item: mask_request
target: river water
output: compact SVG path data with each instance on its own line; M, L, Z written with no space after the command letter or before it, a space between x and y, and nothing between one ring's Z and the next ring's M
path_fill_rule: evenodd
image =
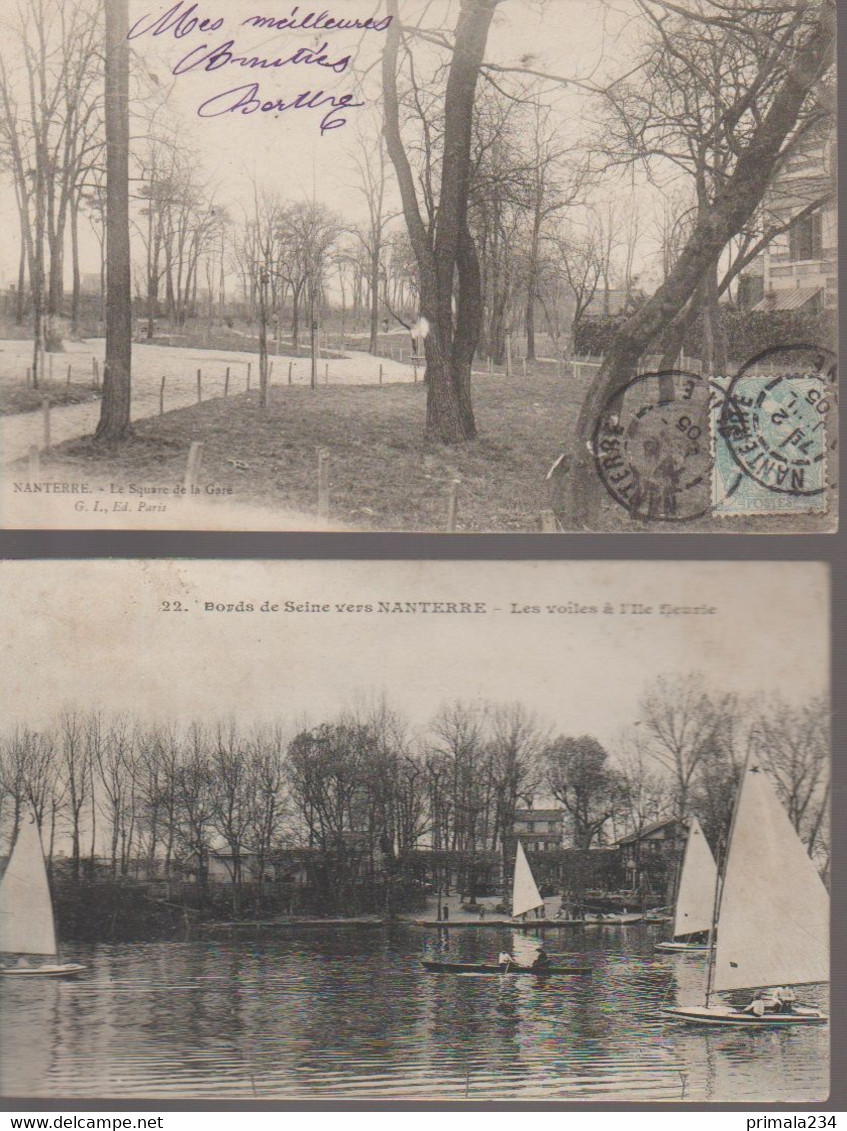
M660 1018L662 1002L701 1003L706 964L702 957L653 955L660 929L651 926L567 928L545 932L549 953L571 956L594 970L591 977L556 978L459 976L427 973L419 966L422 956L493 962L502 946L527 946L509 927L439 930L403 925L374 929L318 928L277 933L240 930L188 941L66 947L62 957L90 965L83 977L65 981L0 979L0 1086L5 1096L81 1099L290 1099L593 1100L743 1102L823 1100L829 1092L829 1027L775 1031L711 1030ZM802 996L825 1006L819 991Z

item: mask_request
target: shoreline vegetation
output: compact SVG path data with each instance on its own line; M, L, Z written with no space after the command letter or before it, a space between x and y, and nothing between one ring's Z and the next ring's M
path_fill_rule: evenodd
M322 914L289 910L291 900L274 896L254 900L242 889L238 913L234 911L232 885L216 884L213 897L204 899L198 885L196 903L152 896L147 885L129 881L95 882L58 881L52 885L59 935L64 941L91 942L129 942L152 938L181 938L198 932L205 933L282 932L325 928L362 930L377 929L397 925L461 929L509 928L519 930L575 928L584 924L554 917L552 912L560 903L558 896L548 900L549 908L544 918L527 917L525 921L514 920L508 911L498 911L499 895L467 905L456 895L442 898L442 906L449 908L448 917L440 920L434 896L406 898L400 905L371 912L353 910Z

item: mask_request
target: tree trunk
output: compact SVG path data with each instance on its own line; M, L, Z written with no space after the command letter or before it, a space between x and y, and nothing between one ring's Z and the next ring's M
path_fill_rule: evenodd
M421 312L431 326L424 345L427 361L427 435L450 444L475 437L476 431L471 405L470 363L479 338L481 303L479 268L466 223L470 176L470 152L475 92L490 26L498 0L462 0L446 87L442 168L437 227L433 242L420 213L414 176L403 144L400 130L397 74L400 28L397 0L388 0L387 12L393 17L387 33L382 66L385 113L384 131L388 152L397 173L405 219L419 268ZM453 323L453 301L457 270L457 332ZM470 314L473 332L468 332L458 311ZM459 340L454 348L454 332Z
M526 357L527 361L534 361L536 358L535 341L535 296L532 287L530 287L527 297L525 316L525 329L527 342L526 349Z
M70 204L71 212L70 218L71 234L72 275L71 314L71 331L74 336L79 336L80 293L81 289L81 282L79 256L78 226L79 210L79 196L77 192L72 199Z
M370 264L370 332L369 351L372 355L376 355L378 351L379 311L379 282L380 250L378 233L374 233Z
M291 324L292 344L295 354L299 349L299 315L300 299L303 285L302 280L293 288L292 297L292 320Z
M129 125L128 102L129 71L128 24L128 0L105 0L106 29L105 52L105 91L107 190L107 305L106 350L101 413L95 439L102 441L124 440L130 432L132 319L129 220Z
M18 279L18 289L16 297L15 316L15 321L16 325L23 325L25 309L25 297L24 290L26 275L26 264L27 258L26 243L23 231L21 232L21 240Z

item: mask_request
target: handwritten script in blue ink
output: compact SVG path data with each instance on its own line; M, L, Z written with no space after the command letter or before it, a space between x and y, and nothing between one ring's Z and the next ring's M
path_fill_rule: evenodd
M253 82L212 95L199 105L197 113L202 119L231 114L247 115L257 112L276 116L288 110L324 110L319 126L321 135L345 125L348 119L339 112L362 107L366 102L354 100L354 93L331 94L321 90L305 90L294 96L260 95L258 82ZM343 73L351 66L353 55L331 52L328 38L319 46L299 47L291 52L273 56L241 52L234 38L226 38L213 47L207 42L195 45L172 66L172 74L179 76L191 72L207 73L227 70L232 66L265 71L283 68L316 66L337 74ZM393 17L335 18L325 9L300 15L300 5L295 5L286 17L251 16L241 21L241 26L278 32L282 30L330 33L350 30L385 31ZM184 8L184 0L179 0L163 13L155 15L147 14L138 19L129 30L127 38L131 40L146 35L155 37L165 35L180 41L195 32L206 33L220 31L225 25L225 16L205 16L194 2Z
M172 69L173 74L178 75L197 69L209 72L221 69L229 65L261 69L278 68L291 64L318 65L339 74L346 70L351 61L351 55L346 55L334 60L330 59L325 52L328 46L326 41L318 48L299 48L288 57L270 59L259 56L238 55L234 53L235 41L230 39L209 51L208 44L203 44L190 50Z
M285 111L303 109L312 110L328 107L320 123L321 134L346 124L346 118L336 115L339 110L364 106L364 102L353 102L354 94L330 95L321 90L303 92L292 99L263 99L259 97L259 83L253 83L240 86L207 99L198 109L198 115L205 118L216 117L231 113L251 114L257 111L277 115Z

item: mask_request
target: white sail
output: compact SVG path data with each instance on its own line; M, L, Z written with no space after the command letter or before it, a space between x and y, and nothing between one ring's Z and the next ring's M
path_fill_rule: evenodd
M541 906L543 901L532 874L522 843L518 839L514 877L512 903L512 915L515 917Z
M676 903L673 933L675 937L711 929L714 912L715 891L717 882L717 868L707 841L696 818L690 819Z
M21 822L12 852L0 884L0 952L39 955L55 955L57 951L52 905L40 837L35 819L24 817Z
M829 894L763 770L755 765L746 770L742 781L721 894L714 961L713 990L718 991L827 981L829 977Z

